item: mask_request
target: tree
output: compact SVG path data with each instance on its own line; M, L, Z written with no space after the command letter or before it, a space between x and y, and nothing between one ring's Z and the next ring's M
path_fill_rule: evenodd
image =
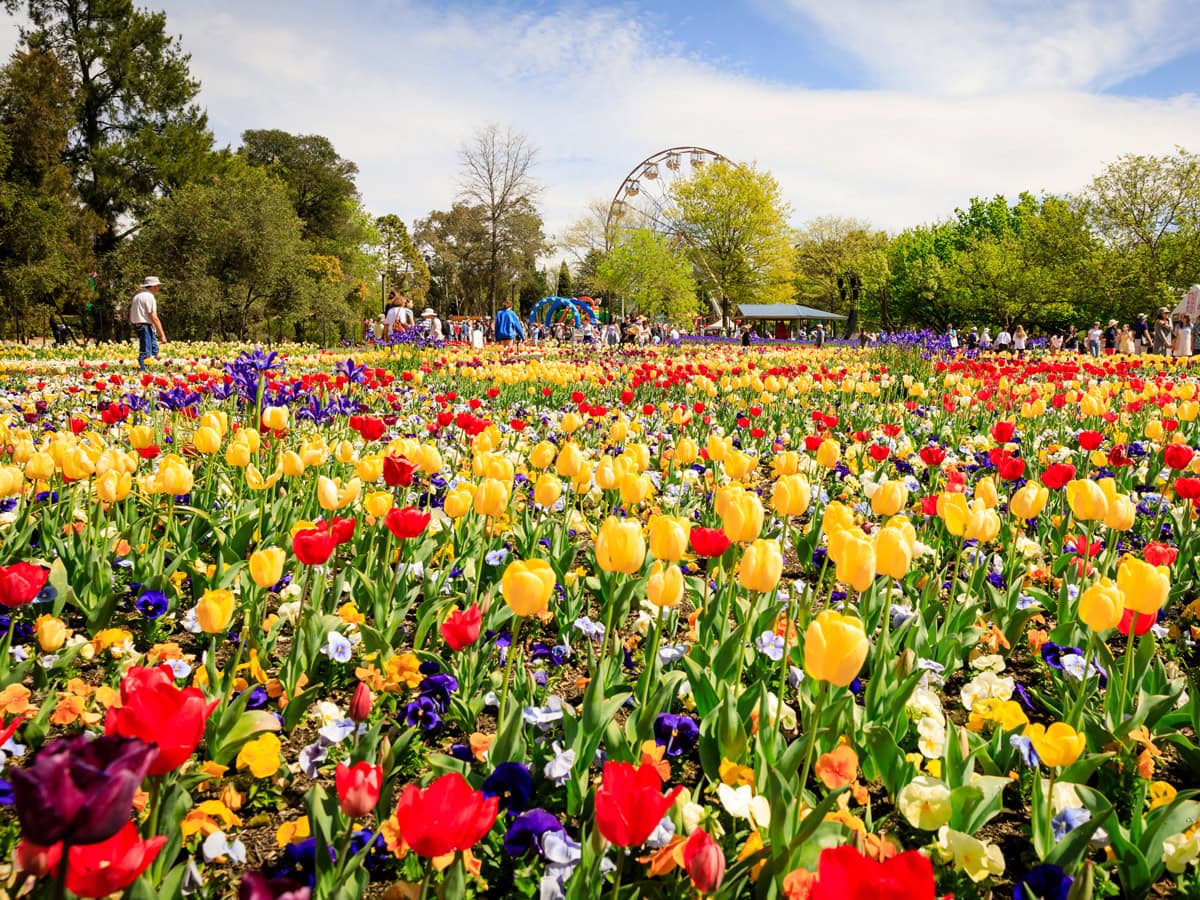
M563 260L560 265L557 277L556 294L562 297L572 297L572 283L570 271L565 260Z
M31 49L52 51L69 70L74 87L74 119L65 154L84 204L105 224L95 243L98 254L111 252L124 236L132 232L155 197L177 188L205 172L212 144L205 113L194 103L200 85L189 76L189 56L182 52L178 40L167 36L165 14L135 8L130 0L4 0L10 14L24 7L31 24L21 31L23 43Z
M672 228L682 237L701 280L709 284L720 303L724 320L729 321L735 304L785 302L793 297L794 235L787 221L791 209L783 200L777 180L768 172L724 162L713 162L700 169L688 179L674 183L671 192L675 206Z
M68 170L62 161L73 119L73 90L69 72L51 50L18 50L0 73L0 296L4 296L3 312L18 339L43 329L52 310L84 310L93 295L87 278L93 267L92 245L100 223L91 212L81 207Z
M320 135L296 135L280 130L265 130L248 130L242 133L243 146L238 151L250 164L263 167L286 184L293 207L304 223L304 237L322 249L331 252L336 244L345 239L359 197L355 181L359 169L355 163L340 156L328 138Z
M1112 250L1125 257L1140 270L1142 300L1149 298L1154 302L1190 284L1200 269L1200 157L1179 147L1175 154L1167 157L1128 155L1120 157L1095 178L1082 199L1093 226Z
M874 229L867 223L853 218L829 216L815 219L807 223L797 236L796 253L796 291L806 303L831 311L848 312L839 283L851 271L860 278L868 318L878 317L886 327L891 325L887 301L888 263L886 250L888 241L886 233Z
M121 269L129 279L139 272L158 271L173 273L161 296L160 313L169 334L184 337L224 336L247 339L266 330L260 327L267 316L295 322L307 321L311 301L319 298L321 318L346 321L356 313L340 305L342 273L338 258L313 255L302 238L303 223L292 208L286 185L262 170L238 161L219 177L188 185L156 204L136 237L121 249Z
M411 299L414 306L423 306L430 288L431 278L430 270L425 260L414 244L402 219L393 213L377 217L375 224L379 237L377 248L380 268L388 284Z
M524 216L534 210L533 202L542 189L531 175L537 153L525 136L508 128L502 132L497 124L490 124L478 130L460 150L461 175L462 179L460 197L473 202L483 208L488 234L488 297L492 316L496 313L501 286L517 274L505 266L505 259L514 256L513 237L522 229L507 221L514 216Z
M662 316L670 320L680 322L688 320L696 311L696 284L691 263L683 254L674 249L663 235L648 229L638 229L627 233L621 243L611 249L599 266L596 279L612 294L620 295L626 302L626 309L654 317Z

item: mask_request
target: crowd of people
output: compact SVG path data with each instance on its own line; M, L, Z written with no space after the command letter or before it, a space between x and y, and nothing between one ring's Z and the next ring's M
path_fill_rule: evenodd
M1048 335L1043 345L1052 352L1081 352L1094 357L1117 354L1134 355L1149 354L1183 357L1193 356L1193 324L1189 315L1172 316L1166 307L1160 307L1153 322L1142 312L1131 325L1111 318L1103 327L1100 321L1093 322L1090 328L1082 331L1073 327L1060 329ZM946 332L952 349L980 350L1021 355L1031 346L1031 337L1021 325L1016 325L1010 332L1006 326L1000 326L994 338L988 326L971 328L961 335L952 324Z

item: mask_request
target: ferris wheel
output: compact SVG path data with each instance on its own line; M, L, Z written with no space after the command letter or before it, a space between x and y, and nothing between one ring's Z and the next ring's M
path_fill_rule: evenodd
M714 162L730 162L723 155L702 147L680 146L658 151L632 168L615 193L609 208L606 224L606 243L610 247L620 243L622 231L649 229L665 235L674 241L682 238L673 223L677 220L672 190L675 184L688 178L697 170Z

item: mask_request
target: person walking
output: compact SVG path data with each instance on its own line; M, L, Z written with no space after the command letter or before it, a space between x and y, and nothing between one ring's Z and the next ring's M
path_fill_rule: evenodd
M1150 327L1145 313L1139 313L1135 322L1132 327L1132 331L1134 342L1134 352L1138 354L1147 353L1150 345L1149 335Z
M1086 344L1088 353L1094 357L1099 357L1101 349L1101 344L1103 337L1103 332L1098 321L1093 323L1091 328L1087 334Z
M1012 340L1012 336L1005 326L1002 326L995 339L994 346L997 353L1007 353L1010 348Z
M1166 355L1171 345L1173 333L1172 323L1166 307L1160 307L1152 331L1152 352L1157 355Z
M1028 336L1023 327L1019 323L1014 330L1012 337L1012 345L1014 350L1018 357L1022 357L1027 346Z
M818 323L814 333L814 343L819 348L824 345L826 338L826 332L823 323Z
M443 327L440 319L432 308L426 307L422 313L422 319L427 323L429 330L429 337L434 340L440 341L444 340Z
M163 327L157 313L156 296L162 284L157 277L149 276L144 279L139 292L134 295L129 309L129 320L138 338L138 361L140 369L146 370L146 360L158 356L160 342L165 343L166 339Z
M1124 355L1133 355L1136 351L1136 343L1133 331L1129 325L1124 325L1118 336L1117 345L1117 352Z
M1183 315L1177 324L1175 333L1174 356L1179 357L1190 357L1192 354L1192 327L1189 315Z
M1105 355L1113 355L1116 351L1118 335L1118 321L1114 319L1109 320L1103 332L1103 346Z
M525 340L525 332L517 315L512 309L512 303L510 299L505 299L495 317L494 332L496 341L501 344L509 344L518 339Z

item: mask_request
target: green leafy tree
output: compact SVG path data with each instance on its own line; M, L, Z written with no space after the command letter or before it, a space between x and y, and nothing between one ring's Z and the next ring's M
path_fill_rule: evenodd
M105 224L96 241L97 253L110 253L138 224L155 197L171 191L206 172L213 142L205 114L194 102L200 88L189 72L189 56L182 51L178 40L167 35L165 14L136 8L131 0L4 0L10 14L23 8L30 23L21 33L25 47L52 51L69 71L73 88L74 115L65 155L84 204Z
M622 242L610 250L598 267L597 280L607 291L624 299L627 311L682 322L686 321L697 311L696 285L691 262L662 235L650 229L637 229L626 233Z
M681 236L701 282L706 282L718 300L725 320L731 319L736 304L786 302L792 299L795 262L794 235L788 223L791 207L783 201L779 184L769 172L717 161L701 168L692 176L671 186L673 204L671 229Z
M80 204L68 169L62 161L73 119L73 88L69 72L52 50L18 50L0 73L0 295L6 300L0 307L0 322L7 320L8 331L21 340L34 333L46 333L51 312L85 313L93 295L88 279L93 266L92 246L101 222ZM85 332L91 329L86 317L78 321Z
M867 223L851 218L830 216L815 219L806 224L796 237L796 293L806 304L830 311L849 312L849 303L844 301L837 281L852 270L862 280L863 311L868 320L882 322L887 328L891 325L886 288L889 276L886 233L874 229Z
M300 326L297 333L311 337L320 335L308 321L310 316L343 323L354 318L356 311L345 308L341 284L343 276L338 258L314 256L302 237L303 223L294 211L285 184L264 171L244 164L233 164L221 177L188 185L156 204L136 237L121 249L121 269L129 286L138 273L146 271L170 272L170 278L160 296L160 315L169 336L187 338L219 336L242 339L271 335L265 324L268 319L278 320L274 336L284 336L283 322Z
M556 291L558 296L565 297L571 297L575 295L572 292L572 280L570 271L565 260L563 260L560 265L557 277Z
M403 220L398 215L388 214L376 218L375 225L378 235L377 250L380 269L390 287L404 293L417 307L424 304L431 285L431 273L426 261L415 245Z

